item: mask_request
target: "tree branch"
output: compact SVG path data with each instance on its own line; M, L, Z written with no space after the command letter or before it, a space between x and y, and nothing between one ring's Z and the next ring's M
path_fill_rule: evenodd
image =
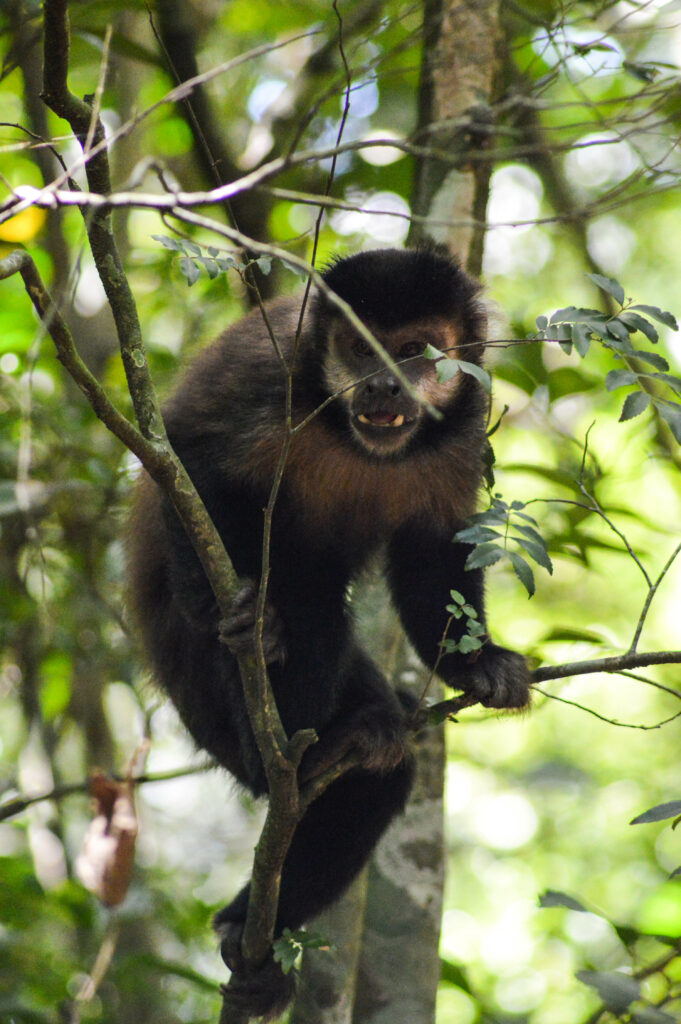
M600 672L616 673L626 669L630 669L653 665L681 663L681 651L660 651L646 653L630 652L620 655L598 659L594 659L554 666L546 666L536 669L533 673L534 682L539 682L578 675Z

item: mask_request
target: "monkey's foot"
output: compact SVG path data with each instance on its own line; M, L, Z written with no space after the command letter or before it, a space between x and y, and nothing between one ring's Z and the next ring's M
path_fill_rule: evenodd
M295 977L292 971L286 976L270 954L261 966L253 967L247 964L241 952L241 940L243 932L243 923L230 921L220 922L220 912L214 923L220 942L221 956L232 973L228 985L221 986L223 1005L220 1022L226 1024L232 1019L232 1010L238 1008L250 1017L261 1018L265 1021L273 1020L282 1014L295 994Z
M219 638L235 656L251 655L255 654L255 629L258 586L254 580L247 579L234 599L229 614L221 620L219 628ZM267 599L264 610L262 641L266 663L283 662L286 656L283 625L273 605Z
M343 759L347 754L356 758L358 767L380 774L387 774L397 767L410 753L407 716L370 705L332 724L320 736L318 742L306 752L299 770L299 781L305 782L320 774Z
M486 707L495 708L523 708L530 704L532 676L525 660L520 654L488 642L482 649L476 660L468 663L449 680L450 684Z

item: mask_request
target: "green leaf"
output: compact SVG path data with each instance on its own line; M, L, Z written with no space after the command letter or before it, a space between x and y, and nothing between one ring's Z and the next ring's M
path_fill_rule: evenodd
M605 383L607 391L612 391L619 387L629 385L637 382L639 378L639 374L634 371L628 370L612 370L607 374Z
M646 392L640 391L635 391L626 396L619 419L620 423L633 418L644 412L650 403L650 397Z
M681 379L669 373L662 373L654 372L646 375L663 382L678 394L681 394Z
M160 242L167 249L179 252L185 252L184 247L182 242L176 238L162 235L152 235L151 237L155 240Z
M180 269L187 282L190 287L200 278L200 270L192 259L186 256L184 256L180 261Z
M636 313L629 310L625 310L619 314L619 319L628 325L644 334L652 343L657 343L659 339L659 335L655 327L647 320Z
M455 535L455 541L476 544L492 541L501 536L499 532L487 526L478 525L463 529Z
M439 352L439 359L436 365L437 382L441 384L448 383L459 371L458 361L444 357Z
M447 984L453 985L470 994L473 994L470 984L462 967L448 960L441 959L441 981Z
M590 273L585 275L602 290L616 299L620 306L624 304L625 295L623 287L614 279L598 274Z
M579 355L583 358L587 355L590 347L590 331L587 325L582 322L577 322L572 325L571 335L571 339Z
M585 906L575 899L562 891L554 890L547 890L539 896L539 906L542 908L548 908L561 907L572 910L582 912L589 912Z
M567 395L583 393L601 386L601 380L593 375L584 373L583 365L579 367L562 367L549 373L547 379L549 398L552 402Z
M254 261L257 265L262 273L266 276L270 274L271 270L272 262L272 257L266 256L260 256Z
M553 565L545 546L544 542L538 543L527 538L520 537L514 538L519 545L540 565L546 569L552 575L553 573Z
M482 641L475 637L467 634L464 634L461 638L458 644L458 648L461 653L466 654L479 649L482 647Z
M511 561L515 572L521 582L526 589L530 598L535 592L535 584L533 572L525 559L516 552L508 551L507 554Z
M465 597L459 592L455 590L451 590L450 595L452 599L457 605L462 606L466 603Z
M242 264L236 259L228 255L225 255L216 260L220 270L226 272L230 270L235 270L239 271L243 270Z
M542 642L561 641L587 641L594 644L602 644L606 642L606 638L599 634L591 630L567 627L562 627L549 630L542 638Z
M516 523L513 528L515 531L520 533L541 545L546 551L546 544L544 539L535 527Z
M647 1006L633 1012L631 1016L632 1024L678 1024L678 1017L669 1015L655 1007Z
M575 315L579 312L577 308L578 307L570 306L556 310L551 316L549 320L549 326L551 327L563 323L573 323L575 320Z
M538 330L544 331L548 325L548 320L546 316L542 315L536 318L536 325Z
M622 925L615 922L610 922L618 938L627 949L631 949L638 940L642 937L642 933L637 929L628 925Z
M183 979L213 994L215 993L215 982L213 978L209 978L185 964L161 956L146 952L137 951L135 955L136 964L140 964L161 972L165 975L173 975Z
M473 376L480 383L487 393L491 393L492 387L491 378L488 372L483 368L474 363L458 360L458 365L463 373Z
M625 345L629 345L629 336L630 332L626 325L619 320L619 318L612 318L606 325L608 334L615 338L617 341L621 342Z
M657 353L633 349L632 350L631 355L642 361L654 366L659 370L664 371L669 371L669 365L666 359Z
M299 947L289 941L283 936L273 943L273 953L274 961L280 963L283 974L288 974L294 967L297 959L301 951Z
M274 960L280 963L284 974L288 974L295 965L296 960L303 949L316 949L328 951L333 948L326 939L316 932L309 932L303 928L292 932L288 928L283 931L282 936L273 943Z
M599 972L583 970L576 973L576 977L585 984L595 989L608 1009L617 1014L625 1013L633 1001L640 999L641 991L641 984L637 979L619 972Z
M678 324L676 319L672 313L665 311L653 306L642 304L638 304L630 307L631 310L643 312L657 321L669 327L674 330L678 330Z
M633 825L660 821L681 815L681 799L658 804L634 818L630 823Z
M638 80L648 84L652 83L659 75L659 71L656 67L643 63L625 60L622 64L624 70Z
M451 701L442 701L427 707L428 723L431 726L437 726L447 721L452 713Z
M504 550L496 544L480 544L468 557L465 564L466 570L485 567L493 564L500 560L504 555Z
M668 424L677 442L681 445L681 405L653 400L656 408L662 417Z
M207 272L210 279L213 280L219 275L220 269L216 261L207 257L201 257L201 262Z
M444 357L440 351L435 348L436 356L431 355L430 351L433 347L429 345L423 353L429 358L437 358L437 377L438 383L446 383L450 380L460 371L468 375L475 377L487 392L491 393L491 377L482 367L466 361Z

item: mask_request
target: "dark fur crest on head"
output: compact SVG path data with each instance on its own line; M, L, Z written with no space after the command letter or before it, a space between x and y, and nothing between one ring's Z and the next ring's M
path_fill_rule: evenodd
M348 259L336 257L323 273L324 283L348 303L363 321L388 329L420 320L427 309L429 315L458 320L465 314L476 313L483 320L481 308L474 302L480 291L480 285L463 272L458 261L433 246L425 246L412 250L379 249L362 252Z

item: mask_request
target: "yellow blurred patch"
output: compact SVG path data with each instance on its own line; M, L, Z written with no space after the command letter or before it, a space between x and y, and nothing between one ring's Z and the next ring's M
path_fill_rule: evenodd
M36 235L45 221L46 211L32 205L0 225L0 240L13 243L28 241Z

